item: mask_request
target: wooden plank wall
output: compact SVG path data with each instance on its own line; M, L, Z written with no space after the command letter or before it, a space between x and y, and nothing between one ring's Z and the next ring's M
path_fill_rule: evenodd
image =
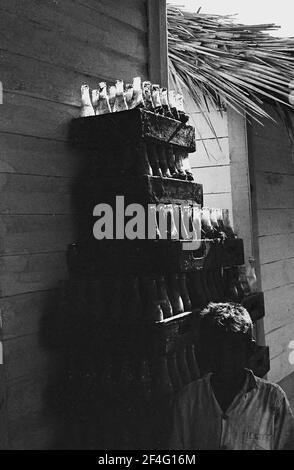
M62 327L56 308L56 289L59 281L67 277L65 254L67 244L75 240L77 233L76 209L74 197L75 177L84 169L80 158L67 143L68 124L71 118L78 116L80 85L85 82L94 88L101 79L112 81L120 77L129 82L137 74L147 79L147 16L145 0L61 0L0 0L0 76L4 89L4 102L0 110L0 303L2 321L2 337L4 344L6 410L8 419L8 448L25 449L29 448L40 449L64 446L58 432L63 430L62 413L52 413L52 402L58 399L55 384L63 355L63 344L54 338ZM3 387L3 368L1 374L1 391ZM0 431L1 446L5 437Z
M188 94L185 94L185 107L186 111L190 116L190 121L191 125L195 126L196 134L196 152L190 155L190 160L195 180L199 183L203 184L204 198L204 205L211 207L229 208L232 214L231 179L228 132L227 113L222 111L222 113L210 104L210 111L205 111L205 118L197 105ZM210 120L216 133L217 139L209 124ZM203 110L206 106L203 102Z
M269 379L277 382L294 372L293 366L289 362L289 342L294 339L294 170L293 149L290 145L286 129L274 108L267 104L266 109L277 122L266 121L264 126L255 123L248 127L248 135L250 152L254 174L252 181L252 190L256 201L258 246L262 287L265 294L266 315L264 321L266 343L270 346L271 366Z

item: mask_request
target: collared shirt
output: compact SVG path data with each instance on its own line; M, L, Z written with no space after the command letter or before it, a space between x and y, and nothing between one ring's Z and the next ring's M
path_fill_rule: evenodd
M294 418L288 401L284 392L278 385L270 383L253 375L252 371L247 370L247 376L243 387L224 414L215 397L211 384L211 373L188 385L180 394L175 404L173 432L170 443L170 449L189 450L210 450L214 449L235 450L273 450L288 449L294 450Z

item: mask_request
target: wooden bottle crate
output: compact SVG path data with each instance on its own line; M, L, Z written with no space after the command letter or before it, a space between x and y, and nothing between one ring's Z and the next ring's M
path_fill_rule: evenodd
M193 250L182 249L184 244L193 245L194 241L168 240L96 240L92 238L70 245L68 253L68 261L69 269L72 275L89 276L100 276L104 274L125 273L142 274L153 273L162 274L187 272L205 268L209 270L240 265L244 263L243 241L239 239L227 240L223 242L214 240L199 242L199 249Z
M121 148L131 143L142 139L151 142L170 144L178 146L184 149L188 152L193 152L196 150L195 137L195 128L179 121L147 111L143 109L136 108L136 109L116 113L112 113L100 116L93 116L82 118L73 119L71 123L69 137L71 142L84 146L99 149L102 151L114 145Z

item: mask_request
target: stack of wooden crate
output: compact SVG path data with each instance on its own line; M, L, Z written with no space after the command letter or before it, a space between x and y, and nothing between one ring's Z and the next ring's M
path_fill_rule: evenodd
M71 125L71 142L80 150L81 158L88 158L88 172L78 181L81 228L80 239L69 247L68 255L69 279L64 289L64 306L71 321L71 351L68 382L69 398L69 417L75 446L79 448L108 449L149 449L166 447L170 426L172 399L179 391L203 372L203 365L198 363L197 351L200 311L210 301L242 301L255 321L264 315L262 292L236 299L232 285L239 280L236 266L244 264L243 240L235 238L202 240L197 249L183 250L183 240L128 240L124 239L96 240L93 235L93 208L99 203L108 203L114 208L117 195L124 196L126 203L141 203L145 208L149 204L179 204L184 203L202 209L203 197L202 186L190 181L144 174L139 160L145 157L140 150L144 144L170 146L187 153L195 150L194 129L186 124L139 109L114 114L76 119ZM261 377L268 371L268 348L260 348L249 366Z

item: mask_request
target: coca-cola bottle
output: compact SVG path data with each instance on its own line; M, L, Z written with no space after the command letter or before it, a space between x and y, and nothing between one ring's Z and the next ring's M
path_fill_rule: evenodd
M145 107L145 105L143 97L143 93L141 83L141 77L134 77L133 80L133 94L132 99L128 105L129 109L138 108L136 107L141 108Z
M214 229L211 223L210 215L210 211L209 208L202 207L201 218L202 230L205 239L210 239L214 238Z
M157 148L158 153L159 157L159 162L163 177L167 177L170 178L171 176L167 161L166 148L164 145L158 145Z
M91 102L89 86L87 84L83 84L82 86L81 84L81 100L80 117L86 117L95 115L95 112Z
M183 160L183 153L182 149L174 147L175 161L175 163L177 171L177 178L179 179L186 180L187 178L186 172L184 171Z
M216 237L220 237L220 228L218 222L217 216L217 212L216 209L212 208L210 210L210 218L211 224L214 230L215 234L214 236Z
M253 257L249 257L249 264L247 267L246 272L246 276L248 284L252 293L257 292L258 289L257 278L255 270L254 263L255 261Z
M158 226L161 231L160 234L160 238L165 239L179 239L179 228L176 220L178 220L177 215L177 211L178 209L176 205L168 204L161 204L157 207L157 211L159 222ZM162 230L166 228L165 232Z
M243 295L247 295L251 293L251 290L248 282L247 275L247 270L245 265L241 265L239 266L238 267L238 271L239 275L238 277L240 286L243 292Z
M160 91L160 95L163 112L163 113L166 117L173 118L173 115L171 111L168 99L168 95L167 88L161 88Z
M166 148L166 153L167 163L170 171L171 177L176 178L178 178L178 174L175 161L175 157L172 145L168 145L164 148Z
M192 211L192 220L193 240L198 241L199 243L197 248L194 249L196 249L200 248L201 242L201 210L198 206L194 205L193 204Z
M183 150L182 155L182 168L186 175L186 179L189 181L193 181L194 179L192 171L189 160L189 156L188 152L184 152Z
M223 217L222 216L225 233L228 238L236 238L236 236L231 225L230 217L228 209L222 209L222 213Z
M109 99L109 103L111 111L112 112L113 112L114 102L115 104L116 92L116 87L113 85L109 87L109 91L108 95Z
M134 90L133 89L133 84L128 83L128 84L125 85L125 98L128 109L130 109L131 103L132 103Z
M220 208L216 209L215 208L216 214L216 216L219 229L220 235L220 237L224 240L227 236L225 230L225 228L223 218L223 213L222 209L218 209Z
M168 97L168 99L170 107L171 112L174 119L179 120L179 115L178 111L176 107L176 102L175 91L173 90L169 90Z
M175 104L178 112L179 118L181 122L185 123L189 120L189 116L185 113L183 95L178 93L175 97Z
M120 112L128 109L124 93L124 82L121 80L116 80L116 95L113 108L113 112Z
M189 206L184 204L183 204L179 206L180 216L180 227L181 239L183 240L187 240L191 239L190 232L190 221L188 216L189 214Z
M150 81L144 81L143 84L142 88L143 90L143 98L145 105L145 109L149 111L154 111L154 104L152 98L152 86Z
M96 113L96 114L100 115L107 114L111 112L111 108L110 108L108 96L107 91L107 87L105 82L100 82L99 85L99 99L97 104Z
M238 268L236 267L226 267L223 271L225 285L226 287L226 298L231 301L236 302L241 302L244 296L244 291L241 284L240 285Z
M153 176L157 176L162 177L162 172L160 167L158 151L157 150L157 146L153 143L148 143L147 145L147 149L148 157L152 170Z
M192 310L192 305L189 294L187 286L186 274L184 273L180 273L179 276L179 282L180 294L183 301L184 309L187 312Z
M152 99L155 113L163 115L163 110L160 97L160 86L156 84L153 84L152 87Z
M163 314L164 318L168 318L172 316L173 315L172 306L169 299L168 295L165 281L164 276L159 276L157 280L158 295L159 301Z
M176 315L184 312L184 307L183 300L180 294L179 279L177 274L171 274L168 279L168 294L172 307L173 315Z
M99 97L99 90L97 89L93 89L92 92L92 104L96 115L96 110L98 105Z

